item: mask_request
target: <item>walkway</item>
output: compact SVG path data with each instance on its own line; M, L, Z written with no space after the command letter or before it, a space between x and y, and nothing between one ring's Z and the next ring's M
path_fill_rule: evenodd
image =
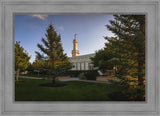
M100 83L109 83L107 82L98 81L90 80L80 80L80 79L76 77L71 77L73 78L63 79L59 79L59 81L80 81L87 82ZM43 79L45 78L34 77L20 76L18 77L22 78L35 79Z
M22 78L35 79L43 79L45 78L36 77L32 77L24 76L20 76L18 77Z

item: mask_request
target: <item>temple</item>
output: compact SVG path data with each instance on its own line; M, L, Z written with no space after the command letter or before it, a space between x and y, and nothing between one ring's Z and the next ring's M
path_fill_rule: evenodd
M78 49L78 41L76 37L77 34L75 34L74 37L73 44L72 57L69 58L71 63L75 66L70 70L93 70L93 64L91 63L91 59L90 58L95 56L95 54L89 54L83 55L79 55L80 53Z

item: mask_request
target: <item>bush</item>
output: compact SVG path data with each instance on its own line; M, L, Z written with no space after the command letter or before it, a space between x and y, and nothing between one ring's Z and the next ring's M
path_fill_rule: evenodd
M98 74L97 70L89 70L91 71L87 71L87 73L85 75L88 81L89 80L96 80L96 78L98 75Z
M85 75L85 73L81 73L77 76L82 80L86 80L87 79Z
M78 75L80 75L82 73L87 73L88 71L92 71L90 70L71 70L67 72L66 71L66 75L68 75L72 77L78 77Z
M71 77L78 77L79 74L83 72L84 71L75 70L71 70L67 72L66 71L66 75L69 75Z
M113 70L107 70L107 75L111 75L114 74L115 71Z
M73 70L69 71L66 73L72 77L77 77L82 73L84 73L84 77L85 76L87 80L96 80L96 78L98 75L98 74L97 70Z

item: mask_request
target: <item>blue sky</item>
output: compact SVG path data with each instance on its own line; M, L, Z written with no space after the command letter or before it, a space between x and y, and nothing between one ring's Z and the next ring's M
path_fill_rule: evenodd
M80 52L80 55L83 55L93 53L97 50L98 50L104 47L104 43L107 42L104 38L104 36L114 36L106 27L105 25L109 24L109 20L110 20L114 19L112 15L102 14L58 14L54 15L40 14L27 14L23 15L17 14L15 16L15 41L21 41L21 44L31 57L30 62L33 62L35 59L35 51L39 51L37 44L38 43L42 44L41 40L43 36L44 39L45 37L46 30L48 26L48 25L52 23L55 28L56 32L61 35L62 44L64 51L64 53L67 53L67 56L71 57L71 52L73 48L73 42L75 32L77 35L78 44L78 48Z

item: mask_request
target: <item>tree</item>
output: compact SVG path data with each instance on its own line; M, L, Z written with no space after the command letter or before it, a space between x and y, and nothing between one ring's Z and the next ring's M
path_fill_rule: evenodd
M36 58L41 60L42 61L46 63L45 68L47 69L48 75L52 77L53 86L55 83L55 78L61 74L65 72L71 68L71 63L70 65L69 59L66 54L63 53L64 50L63 49L61 41L61 36L59 35L57 35L57 33L54 28L52 24L51 23L46 31L46 35L45 33L46 38L42 38L42 41L44 45L42 45L38 43L37 45L40 50L43 54L40 53L36 51L35 54L36 52Z
M29 63L29 64L26 70L28 71L27 74L33 74L34 70L33 63Z
M29 65L29 63L30 57L29 57L27 52L26 52L22 46L20 46L20 40L18 43L16 40L15 47L15 63L16 77L16 81L18 81L19 71L22 70L22 71L26 70Z
M136 69L138 80L138 84L139 86L143 86L144 84L144 78L145 67L144 69L145 63L145 15L114 15L114 19L116 20L110 20L110 25L107 25L107 28L115 34L121 42L123 44L120 44L121 52L121 57L127 61L127 66L128 64L129 68L133 68ZM112 37L107 37L104 39L111 40L112 40Z
M116 76L125 80L124 78L128 75L132 76L133 77L138 78L138 88L143 87L144 89L144 84L145 64L145 16L143 15L114 15L114 19L109 21L111 23L105 26L112 32L116 35L114 37L110 37L106 36L105 39L108 40L108 43L105 43L105 47L103 51L98 51L94 59L99 62L98 67L101 67L101 63L103 66L103 70L107 70L110 67L114 67L115 65L118 69L116 72ZM139 88L137 92L140 95L138 99L142 99L143 92ZM92 61L96 64L97 64L94 60ZM105 55L101 56L101 54L102 53Z
M102 49L98 51L97 50L95 56L91 58L92 62L94 65L94 67L98 67L102 72L105 72L107 70L111 70L113 68L113 64L112 66L111 63L109 61L112 57L113 59L113 55L111 51L104 49Z
M40 59L36 58L34 62L33 61L32 65L34 69L34 71L37 71L41 73L41 74L45 72L45 68L47 64L45 61L45 60Z

